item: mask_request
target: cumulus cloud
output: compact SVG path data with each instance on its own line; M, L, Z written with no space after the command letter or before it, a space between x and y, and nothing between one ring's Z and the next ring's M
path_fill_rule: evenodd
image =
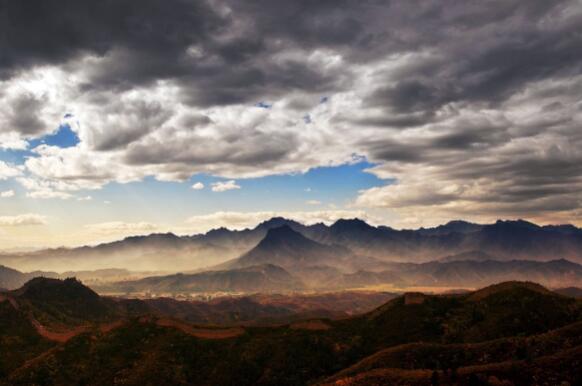
M47 223L46 216L35 214L30 213L28 214L24 214L12 216L0 216L0 226L5 227L30 226L28 225L44 225Z
M578 97L582 91L582 36L578 33L582 12L578 1L510 0L464 3L445 1L400 2L343 0L334 2L267 0L244 2L229 0L161 3L153 0L101 2L82 0L45 7L11 1L1 12L14 23L0 23L0 35L14 37L0 42L0 104L0 148L25 149L28 141L54 131L67 113L73 117L71 126L81 141L72 148L38 145L21 170L0 162L0 180L26 174L31 195L71 195L76 191L98 189L111 182L132 182L151 176L163 181L185 181L200 172L232 180L212 187L213 192L236 187L235 179L304 172L314 167L340 165L364 157L376 165L369 171L384 179L387 185L362 191L353 205L391 209L403 220L460 216L525 216L547 221L575 218L581 206L582 106Z
M25 150L28 146L28 142L21 137L18 133L14 132L4 133L0 132L0 150Z
M321 205L322 203L321 201L317 200L308 200L307 199L306 204L311 205L318 206L316 205Z
M18 176L21 174L21 170L17 167L13 165L11 165L3 161L0 161L0 180L6 180L6 179Z
M52 191L48 190L41 190L37 191L27 192L26 196L31 198L46 199L60 199L65 200L74 197L70 194L65 192Z
M190 187L194 190L200 190L204 189L205 185L201 182L197 182L195 183Z
M4 191L1 191L0 194L0 198L9 198L14 196L15 194L14 190L8 190Z
M230 180L228 181L212 183L212 188L211 188L213 192L223 192L231 190L236 190L242 188L238 185L237 185L235 180Z
M47 199L51 199L55 198L60 199L68 199L74 196L65 190L66 184L59 183L58 181L50 181L42 180L26 177L18 177L17 180L22 186L28 190L25 196L32 198Z

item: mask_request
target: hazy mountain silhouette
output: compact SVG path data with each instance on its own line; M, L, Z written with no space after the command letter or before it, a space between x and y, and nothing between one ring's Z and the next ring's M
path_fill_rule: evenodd
M389 262L426 262L449 256L468 253L485 254L496 260L512 260L517 259L547 261L563 258L582 264L582 230L571 225L541 226L521 220L513 221L498 221L492 224L475 224L459 220L450 222L439 227L414 230L398 230L383 226L372 226L359 219L340 219L330 226L319 224L306 226L292 220L276 217L253 228L238 231L221 228L202 234L190 236L177 236L173 234L159 234L131 237L118 241L90 247L52 249L28 253L0 255L0 263L12 267L29 270L39 268L54 270L74 270L118 267L135 270L163 270L185 271L211 267L239 257L257 246L265 237L270 229L286 226L310 240L334 249L342 248L356 256L363 256Z
M418 232L425 235L444 235L452 233L469 233L477 231L483 228L483 225L479 224L471 223L466 221L460 220L453 220L446 224L431 228L419 228Z
M297 290L303 288L301 281L295 278L282 268L273 264L265 263L235 269L210 271L193 274L177 274L165 276L155 276L133 281L115 283L98 287L103 290L112 289L117 292L129 292L152 291L165 293L176 292L218 292L222 291L233 292L264 292Z
M334 267L339 267L345 264L352 264L356 259L348 249L338 246L321 244L306 237L297 231L293 230L290 225L283 225L278 227L269 229L263 239L252 249L238 258L223 265L229 268L235 268L246 267L261 264L274 264L289 269L294 269L315 266L319 266L326 265Z

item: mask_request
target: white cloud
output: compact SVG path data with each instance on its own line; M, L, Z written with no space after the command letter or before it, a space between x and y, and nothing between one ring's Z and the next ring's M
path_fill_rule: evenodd
M313 206L321 205L322 203L321 201L317 200L307 200L306 203L308 205L315 205Z
M25 150L28 146L28 142L20 137L16 132L10 132L8 133L0 133L0 149L7 150Z
M79 197L78 196L77 201L90 201L92 200L92 196L87 195L89 196L85 196Z
M46 217L38 214L34 214L28 213L30 214L24 214L12 216L0 216L0 226L7 227L23 226L34 225L43 225L47 224Z
M205 185L201 182L197 182L193 184L191 188L195 190L200 190L204 189Z
M8 190L0 192L0 198L9 198L14 196L15 194L14 190Z
M30 198L41 199L60 199L64 200L69 199L73 197L73 195L69 193L59 191L45 190L34 190L36 191L28 192L27 191L26 196Z
M213 192L224 192L226 191L240 189L241 187L237 184L235 180L230 180L228 181L212 183L212 188L211 188Z
M17 167L13 165L11 165L3 161L0 161L0 180L6 180L6 179L15 177L21 175L21 170Z

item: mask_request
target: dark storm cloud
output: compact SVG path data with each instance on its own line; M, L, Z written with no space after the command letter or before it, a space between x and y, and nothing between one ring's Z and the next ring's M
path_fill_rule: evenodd
M38 117L44 104L43 100L34 96L34 95L24 93L12 100L10 106L4 106L10 109L9 119L6 123L8 127L3 129L16 129L24 134L36 134L40 133L45 129L45 125Z
M382 128L382 127L391 128L407 128L419 126L430 122L435 119L434 114L430 113L422 113L418 114L394 114L372 115L356 119L352 119L348 117L342 116L336 118L335 121L349 121L349 122L359 126L368 126Z
M282 161L298 145L297 140L294 136L286 135L271 136L257 131L250 131L242 132L238 130L232 133L224 133L219 142L194 135L189 140L190 145L185 147L180 143L180 139L169 138L162 141L152 140L130 146L126 155L125 161L130 164L138 165L147 164L161 164L168 163L188 165L193 164L201 165L224 164L232 164L242 166L248 165L252 166L270 164ZM237 133L243 134L238 137Z
M277 54L292 49L312 50L333 49L354 64L381 59L390 55L432 49L440 58L429 57L414 64L395 81L391 78L370 93L371 102L404 113L432 110L452 101L477 100L496 103L510 96L528 81L558 73L573 73L580 70L579 64L582 57L582 38L576 31L582 19L569 20L566 25L551 26L551 19L542 25L541 20L565 2L557 1L498 1L485 4L427 1L416 4L392 1L285 1L281 0L227 1L146 0L137 2L128 0L86 1L0 0L0 69L5 76L30 66L48 63L64 63L87 53L111 58L89 72L87 90L110 88L126 89L164 79L177 79L183 85L185 101L203 106L231 104L251 101L260 96L277 96L296 90L315 92L335 91L346 86L344 73L328 73L308 65L301 59L274 59Z
M357 150L379 166L383 178L399 178L402 194L407 196L406 181L411 179L413 192L422 181L435 180L440 185L454 187L437 193L427 182L426 193L406 201L431 204L431 196L441 204L458 198L491 204L510 204L529 208L574 208L579 205L582 186L581 78L582 70L582 6L575 0L412 1L364 0L214 0L200 1L178 0L61 0L0 0L0 79L16 78L30 69L47 64L57 66L83 80L75 96L88 106L105 106L93 116L111 116L117 127L94 129L89 149L101 152L118 152L125 167L158 166L186 175L200 165L208 170L249 170L256 166L264 175L282 170L295 171L337 162ZM38 118L43 106L39 96L13 98L11 94L0 123L14 125L20 134L37 134L46 129ZM273 104L273 118L239 120L228 115L242 114L234 105L245 104L250 108L262 101ZM113 98L134 89L141 96L148 94L147 102ZM308 153L323 153L334 144L328 159L301 163ZM315 111L320 97L331 96L328 111ZM398 205L396 195L373 196L369 203L381 200ZM309 129L298 129L302 116L309 116ZM154 88L162 84L166 87L159 95Z
M168 2L156 0L135 1L127 0L107 0L103 1L75 0L48 1L38 0L27 0L21 1L1 0L0 5L0 53L0 68L7 72L20 70L24 67L49 63L62 63L83 53L106 55L112 48L121 47L167 59L168 63L186 47L195 42L206 40L210 34L219 29L224 22L205 1L196 1L174 0L170 7Z
M179 81L182 86L182 96L185 103L192 105L204 107L242 103L252 103L262 99L272 99L281 97L291 92L300 91L319 94L342 90L339 85L345 81L345 77L340 74L330 74L308 66L296 60L287 60L281 63L242 64L225 67L219 67L186 76Z

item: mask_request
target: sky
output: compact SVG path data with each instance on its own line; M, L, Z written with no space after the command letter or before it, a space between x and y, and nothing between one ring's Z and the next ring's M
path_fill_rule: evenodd
M539 223L572 223L582 227L582 3L578 1L516 0L478 1L297 0L212 0L20 1L0 0L0 37L0 76L0 250L92 244L134 234L171 231L181 234L202 232L214 227L243 228L278 214L306 222L330 222L343 217L360 217L372 223L407 228L436 225L456 218L485 223L501 218L522 218Z

